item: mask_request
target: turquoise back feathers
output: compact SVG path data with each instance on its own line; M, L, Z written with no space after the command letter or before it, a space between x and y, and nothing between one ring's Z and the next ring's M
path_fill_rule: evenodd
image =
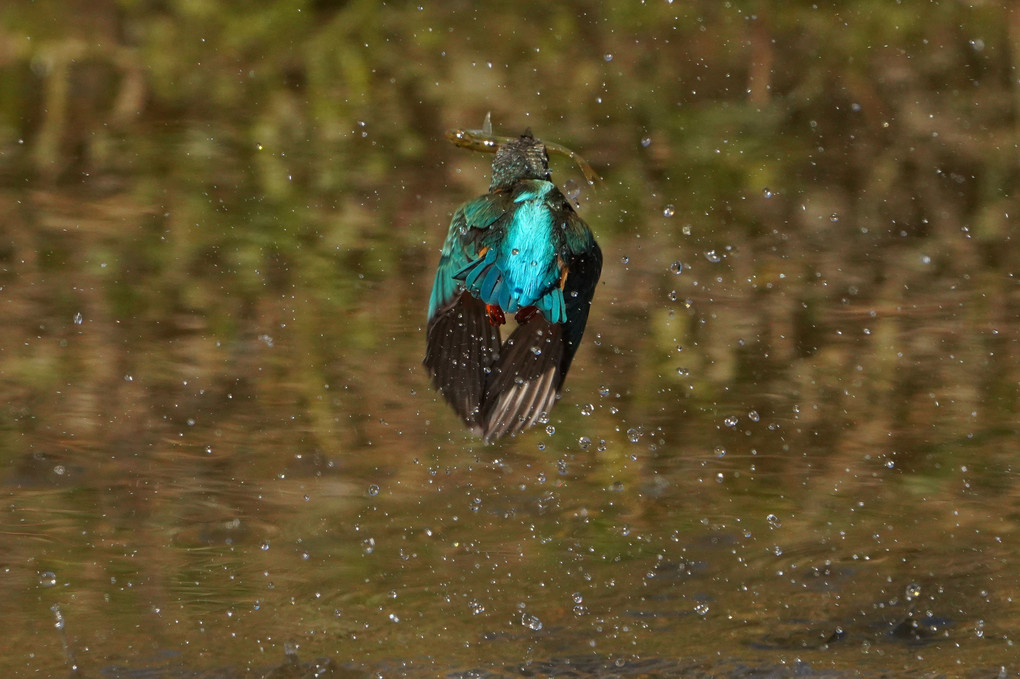
M503 233L495 233L482 241L491 243L483 256L478 257L456 272L453 277L464 282L466 290L489 305L499 306L505 313L515 313L528 306L536 306L550 322L563 323L567 320L559 281L562 269L552 236L554 226L552 213L548 208L545 198L550 191L559 191L551 182L529 180L520 184L523 188L513 199L512 208L513 214Z
M558 396L566 374L583 334L594 290L601 272L602 256L591 232L550 178L546 146L528 133L517 139L471 137L481 150L496 150L489 192L461 206L454 214L441 255L430 300L425 365L437 389L472 429L488 440L522 431L549 413ZM508 315L513 315L518 325L504 343L500 330Z

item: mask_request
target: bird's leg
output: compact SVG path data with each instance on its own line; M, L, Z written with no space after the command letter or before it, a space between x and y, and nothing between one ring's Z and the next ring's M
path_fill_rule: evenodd
M538 307L533 305L531 306L523 307L515 314L515 319L518 324L523 324L530 320L538 311Z
M486 308L490 324L495 327L505 324L505 316L503 310L497 305L492 305L486 304Z

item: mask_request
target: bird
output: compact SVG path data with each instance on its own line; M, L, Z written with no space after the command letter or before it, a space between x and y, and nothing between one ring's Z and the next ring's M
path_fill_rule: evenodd
M494 137L488 115L481 131L454 130L446 136L458 146L495 153L488 192L461 205L453 215L442 249L430 297L424 364L436 389L473 432L488 442L523 432L548 415L559 397L563 383L582 338L602 267L602 253L593 233L551 178L548 152L563 154L577 161L590 185L599 178L581 158L564 147L536 139L529 129L516 138ZM504 342L502 332L510 319L516 324Z

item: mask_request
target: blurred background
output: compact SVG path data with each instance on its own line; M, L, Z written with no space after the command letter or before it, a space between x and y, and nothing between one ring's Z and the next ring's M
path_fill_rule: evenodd
M374 1L7 0L0 9L0 576L4 676L776 676L1019 676L1020 446L1020 296L1015 222L1020 211L1020 7L995 1L785 3L767 0L384 3ZM439 248L455 207L487 189L490 158L446 143L446 128L478 128L489 111L498 135L534 134L580 152L606 180L578 198L607 258L584 341L550 421L524 435L488 447L470 435L430 387L422 366L426 307ZM585 184L571 162L553 159L554 180Z

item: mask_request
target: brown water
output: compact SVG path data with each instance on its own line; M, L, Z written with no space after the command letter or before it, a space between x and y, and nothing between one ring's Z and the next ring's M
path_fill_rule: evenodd
M888 16L865 2L820 20L809 8L746 29L740 7L615 7L589 23L575 12L500 17L519 41L486 48L472 11L311 4L300 22L283 2L236 15L237 10L99 5L89 24L54 27L35 5L12 5L0 38L6 110L0 143L0 482L4 499L0 531L0 667L6 676L292 676L1020 676L1020 448L1016 415L1020 390L1020 259L1015 243L1015 42L994 28L1016 24L1008 10ZM469 436L432 390L420 365L431 272L453 208L486 188L488 159L442 143L445 125L472 125L490 107L496 120L579 148L607 180L581 200L607 258L584 342L550 421L521 437L488 446ZM800 61L836 35L840 56L869 54L864 79L842 61ZM910 35L887 29L902 51L863 46L888 19ZM549 89L572 63L576 70L555 104ZM119 38L98 48L91 37L106 30ZM549 44L546 24L570 39ZM773 63L769 89L753 85Z

